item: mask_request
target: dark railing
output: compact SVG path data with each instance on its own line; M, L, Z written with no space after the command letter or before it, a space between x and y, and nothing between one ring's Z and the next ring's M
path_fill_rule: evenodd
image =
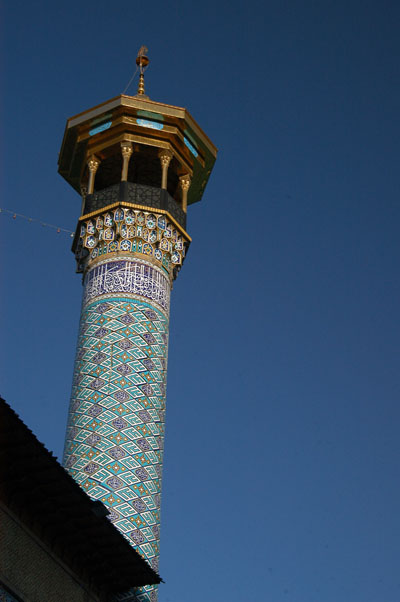
M84 210L84 214L90 213L117 202L127 202L140 205L151 208L166 210L185 230L186 226L186 215L180 206L170 195L167 191L159 188L137 184L129 182L120 182L120 183L101 190L86 196Z

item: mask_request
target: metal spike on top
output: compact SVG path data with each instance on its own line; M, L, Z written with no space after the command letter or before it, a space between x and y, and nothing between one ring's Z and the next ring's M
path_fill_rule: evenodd
M144 76L144 72L148 65L150 61L147 55L148 50L146 46L141 46L137 54L136 63L139 68L140 72L138 88L137 94L143 96L147 96L145 95Z

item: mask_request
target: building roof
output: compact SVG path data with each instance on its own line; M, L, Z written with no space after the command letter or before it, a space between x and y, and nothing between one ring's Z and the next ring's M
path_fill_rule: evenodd
M125 592L134 587L159 583L163 581L105 516L109 513L101 502L91 500L80 487L2 398L0 398L0 497L10 510L51 548L54 554L58 555L82 580L95 586L95 590L107 595Z
M169 149L177 160L179 175L190 174L191 182L187 199L188 205L200 201L202 197L217 156L217 149L205 133L186 109L153 101L142 96L133 96L120 95L68 119L59 156L59 172L74 189L80 194L84 174L87 169L87 161L93 154L103 161L109 153L113 154L117 148L120 155L120 142L129 141L142 149ZM157 172L161 178L160 161L156 160ZM139 161L140 153L134 160Z

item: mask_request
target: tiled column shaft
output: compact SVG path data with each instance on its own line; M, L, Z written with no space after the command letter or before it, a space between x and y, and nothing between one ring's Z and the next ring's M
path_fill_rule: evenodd
M101 500L109 509L112 522L157 571L159 551L160 503L166 385L170 286L169 273L153 263L131 253L98 258L85 274L83 300L63 465L92 498ZM136 592L139 600L148 602L157 600L157 586L149 586Z

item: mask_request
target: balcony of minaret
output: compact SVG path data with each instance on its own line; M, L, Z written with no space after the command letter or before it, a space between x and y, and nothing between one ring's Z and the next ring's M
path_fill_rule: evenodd
M216 148L186 109L153 101L141 94L134 97L121 95L68 119L59 159L59 172L82 197L81 214L72 247L77 259L77 271L84 273L88 266L89 249L82 240L82 230L89 221L118 210L148 213L165 217L182 238L186 252L191 240L186 230L186 213L189 206L201 200L216 157ZM173 269L174 278L182 262L174 262Z
M84 174L82 180L81 189L87 191L83 196L82 215L94 212L115 203L130 203L167 211L185 230L186 226L187 196L186 182L190 181L190 177L186 172L185 166L181 166L171 150L126 142L122 142L110 148L104 149L102 153L88 157Z

